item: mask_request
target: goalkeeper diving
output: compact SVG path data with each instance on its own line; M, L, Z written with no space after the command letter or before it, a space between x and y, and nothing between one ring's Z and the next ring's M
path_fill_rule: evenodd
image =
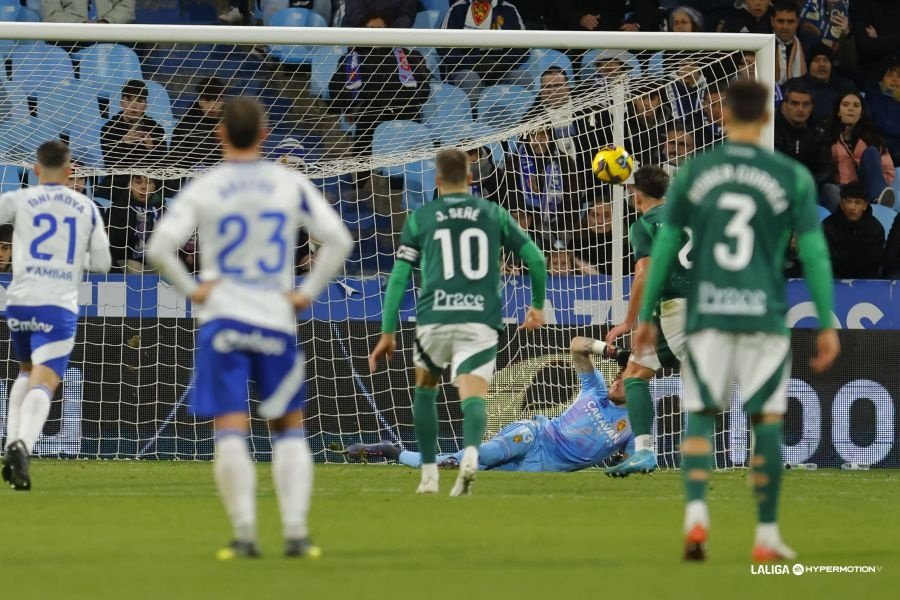
M586 337L574 337L570 345L573 365L580 379L580 391L574 402L559 416L551 419L541 415L507 424L496 436L481 444L478 451L479 469L530 472L572 472L595 466L621 453L630 455L634 448L634 441L627 415L621 369L608 388L601 372L596 369L592 355L616 360L623 369L627 363L630 352ZM422 466L421 453L402 450L390 441L371 444L353 444L344 450L345 455L357 460L372 456L384 457L414 468ZM462 452L437 455L437 464L443 467L457 466L463 458Z

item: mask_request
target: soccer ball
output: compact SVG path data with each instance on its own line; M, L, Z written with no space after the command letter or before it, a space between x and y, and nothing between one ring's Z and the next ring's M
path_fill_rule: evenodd
M634 167L633 160L629 153L625 149L620 146L614 145L610 145L602 148L595 154L592 165L593 172L598 179L604 182L612 184L618 184L624 182L630 177Z

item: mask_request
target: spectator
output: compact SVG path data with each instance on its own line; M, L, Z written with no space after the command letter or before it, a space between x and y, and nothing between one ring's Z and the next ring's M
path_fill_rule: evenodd
M143 175L133 174L128 179L128 186L113 189L108 223L110 246L114 265L129 273L143 273L151 269L145 266L145 246L162 212L162 198L155 181Z
M847 92L840 99L833 118L831 135L833 160L837 170L835 181L842 186L858 180L864 185L867 201L890 206L894 205L894 193L890 186L895 177L894 166L890 155L884 146L883 139L867 116L862 97L858 92Z
M832 0L805 0L800 15L800 30L798 34L800 38L810 45L821 43L837 53L840 42L850 34L849 9L849 0L840 0L836 2Z
M112 23L121 24L135 22L135 0L43 0L40 9L42 22L69 23Z
M895 165L900 164L900 59L894 58L886 66L885 71L879 84L868 91L866 96L873 120L885 138L885 142L890 152Z
M725 94L716 87L709 87L703 104L702 115L702 125L695 134L695 140L698 146L705 148L721 143L724 139L725 132L724 127L723 99Z
M879 74L882 62L885 58L900 54L900 31L896 28L900 20L900 3L895 0L854 0L852 13L854 37L858 48L860 65L865 67L872 80Z
M568 0L559 3L556 9L559 19L560 28L566 30L601 31L659 31L659 0L630 0L630 6L628 0Z
M894 219L892 226L887 238L884 249L883 268L882 274L883 278L893 280L900 279L900 217Z
M542 74L540 81L540 92L526 113L524 120L528 122L539 119L554 126L554 136L560 151L570 158L574 160L579 169L588 170L594 147L592 133L595 128L593 115L584 110L574 110L572 100L572 90L565 71L557 67L551 67Z
M612 264L614 240L612 230L613 219L612 204L608 202L597 202L587 208L580 225L573 235L568 245L569 250L573 251L577 267L592 274L603 273L610 273Z
M500 204L507 194L502 189L504 177L503 170L495 164L491 151L486 146L467 150L472 176L472 182L471 191L472 195L479 196Z
M629 103L625 124L625 132L628 150L640 164L655 164L660 162L660 150L665 138L664 124L668 121L670 116L663 102L661 90L655 89L645 94L634 96ZM606 139L613 139L611 131Z
M541 215L541 228L545 231L559 232L571 229L572 223L571 213L575 204L577 183L575 177L576 170L571 159L560 151L555 141L553 129L545 128L530 132L523 137L510 157L506 171L509 182L507 186L510 191L515 191L515 196L511 201Z
M482 85L492 85L498 83L520 84L528 81L528 74L518 70L527 57L527 49L520 48L494 49L458 48L452 49L438 48L443 57L442 65L447 73L447 79L465 91L472 97L477 96ZM524 26L520 15L515 5L506 0L494 0L490 3L478 0L460 0L451 6L445 17L442 25L442 29L503 30L523 30Z
M148 93L144 82L139 80L130 80L123 86L120 103L121 112L110 120L102 127L100 141L105 168L139 166L154 161L165 154L166 146L164 131L160 125L146 114Z
M799 81L812 94L813 104L812 118L816 121L825 121L833 114L835 106L839 98L844 92L855 90L855 85L848 80L834 74L834 54L825 44L815 44L808 52L808 74L798 79L788 81Z
M834 276L838 278L851 279L865 279L878 278L882 263L885 233L882 225L873 215L865 190L861 184L853 182L842 187L839 210L835 211L823 221L823 227L829 248Z
M692 133L687 125L682 121L676 121L669 124L666 133L664 152L660 160L667 165L670 173L682 163L687 158L694 154L696 146L696 142Z
M703 15L695 9L688 6L681 6L674 9L671 13L668 20L668 30L672 32L704 32L704 22Z
M834 178L834 169L827 130L811 119L813 104L812 95L799 79L792 80L785 86L783 103L775 119L775 148L805 165L809 169L815 180L819 189ZM833 205L828 207L833 210L837 207Z
M387 26L393 28L411 28L414 23L418 9L417 0L332 0L335 16L334 22L335 26L348 27L366 27L365 22L370 15L375 14L383 15Z
M537 30L554 29L553 23L554 13L559 11L562 6L571 5L572 0L511 0L518 10L524 26L525 30Z
M12 259L13 227L11 224L0 225L0 273L12 273Z
M370 47L359 47L350 49L342 58L330 82L330 95L334 104L356 127L356 151L365 154L370 154L375 129L382 122L400 119L416 120L420 118L421 109L427 100L430 92L427 80L419 68L424 61L417 52L410 53L404 48ZM384 28L387 24L387 17L376 12L365 18L364 26L370 28Z
M694 9L703 14L706 30L715 31L723 19L731 15L734 10L735 4L735 0L682 0L679 2L675 0L668 0L668 5L680 4Z
M735 8L724 16L717 27L717 31L722 32L745 33L773 33L771 18L774 14L769 0L745 0L739 8Z
M214 76L201 78L196 88L198 97L175 127L173 136L171 157L179 167L190 168L217 163L221 158L221 144L216 134L216 130L221 120L221 112L226 89L225 83L219 78Z
M83 165L73 160L71 163L72 170L69 177L67 186L71 189L82 194L86 194L87 178L82 175L75 175L76 171L84 167Z
M776 36L776 83L783 84L789 79L804 76L807 72L805 53L801 43L797 36L797 32L799 25L799 10L796 4L789 0L779 0L774 7L774 13L771 18L773 30Z
M629 96L629 75L638 63L634 54L624 50L604 50L596 55L594 62L595 69L590 78L591 93L598 96L597 105L604 108L608 107L614 102L614 84L623 85L625 97Z
M665 88L672 117L677 119L701 121L702 110L708 90L707 82L700 66L697 62L678 53L673 53L666 56L671 65L669 70L675 73L675 80Z

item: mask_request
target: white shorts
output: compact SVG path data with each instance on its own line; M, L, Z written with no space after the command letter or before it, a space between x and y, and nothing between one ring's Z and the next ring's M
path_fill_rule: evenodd
M785 414L787 407L786 385L791 371L791 342L788 336L763 332L751 333L740 333L706 329L689 335L687 342L687 356L682 369L683 393L682 404L684 409L691 412L709 410L720 411L728 408L734 380L740 385L744 409L749 414Z
M496 357L499 334L497 330L487 325L479 323L463 323L459 324L434 324L417 326L415 337L414 364L418 367L426 369L435 374L440 374L449 364L451 369L451 381L455 382L459 374L477 375L490 384L495 369Z
M659 308L659 314L653 318L657 329L657 340L656 347L647 349L639 354L632 353L630 361L647 368L656 371L663 368L676 368L686 359L687 345L687 338L685 332L685 328L687 312L687 303L685 299L679 298L661 301Z

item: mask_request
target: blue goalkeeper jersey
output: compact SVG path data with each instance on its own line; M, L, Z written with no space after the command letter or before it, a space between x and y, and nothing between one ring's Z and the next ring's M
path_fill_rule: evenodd
M596 465L622 449L632 450L633 436L626 408L612 404L609 400L607 387L601 374L595 370L593 373L580 374L581 390L575 402L562 414L546 423L542 432L542 444L545 455L544 460L550 463L545 470L573 471Z

